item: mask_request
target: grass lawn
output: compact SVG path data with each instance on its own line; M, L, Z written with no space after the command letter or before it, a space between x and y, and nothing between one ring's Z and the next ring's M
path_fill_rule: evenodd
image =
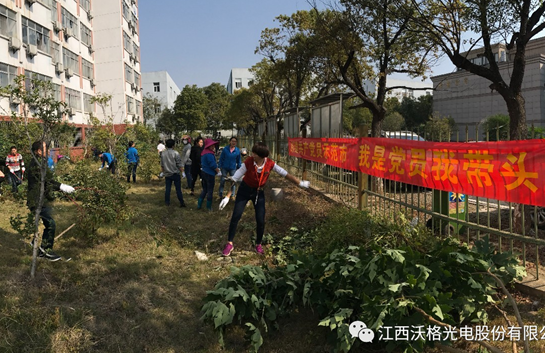
M212 213L196 209L196 198L183 191L188 208L179 208L173 192L171 207L164 206L164 184L158 180L147 184L130 184L128 206L135 212L131 221L116 228L110 225L101 226L96 237L91 238L74 228L56 241L54 250L62 256L73 258L70 262L50 262L39 259L35 280L30 279L31 249L11 227L9 221L10 216L28 212L23 201L14 201L9 194L0 202L0 323L0 352L220 352L238 352L247 350L243 330L226 334L226 350L221 350L212 328L199 320L204 293L228 273L232 265L259 264L272 260L270 254L261 258L252 252L255 224L253 207L249 204L239 225L232 261L220 261L222 248L226 241L228 227L233 205L232 201L223 212L217 210L219 202L216 194ZM266 234L281 235L291 227L310 228L325 216L332 205L316 194L298 189L284 180L272 179L267 191L270 201L270 186L282 187L287 197L281 202L268 202ZM295 320L286 320L280 331L271 334L262 348L262 352L308 352L323 351L326 346L312 313L302 312L295 315ZM76 221L76 206L69 201L57 200L54 205L54 217L57 223L57 235ZM209 261L198 261L195 250L206 253Z

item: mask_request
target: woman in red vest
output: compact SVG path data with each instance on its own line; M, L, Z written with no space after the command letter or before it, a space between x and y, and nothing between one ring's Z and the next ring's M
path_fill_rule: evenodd
M308 188L310 185L309 181L301 181L276 164L275 162L267 158L270 152L264 143L260 142L253 146L251 157L247 158L231 179L236 182L243 178L242 182L236 196L234 208L229 228L228 242L223 251L223 256L229 256L233 249L233 240L235 236L237 226L248 201L252 201L255 211L257 227L256 247L255 249L258 254L263 254L263 249L261 244L264 232L265 222L265 200L263 188L267 181L271 171L273 171L295 184L303 188ZM223 209L228 203L231 191L222 201L219 209Z

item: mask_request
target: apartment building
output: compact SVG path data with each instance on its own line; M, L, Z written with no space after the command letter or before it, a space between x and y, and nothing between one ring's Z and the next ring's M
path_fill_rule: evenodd
M156 71L152 72L142 72L142 91L144 96L156 99L158 104L154 108L154 114L147 117L147 124L151 126L155 127L157 119L165 108L173 108L176 99L181 91L167 71Z
M227 85L227 90L229 94L233 94L237 90L243 88L249 88L254 80L254 76L248 68L232 68Z
M14 83L15 76L23 74L29 79L36 78L52 82L57 99L66 103L69 112L62 117L64 121L83 127L89 123L89 115L93 114L104 120L105 116L97 106L91 103L91 98L100 92L112 95L112 109L105 115L112 115L116 124L128 122L133 123L142 117L142 101L140 87L139 46L137 16L138 11L135 1L113 0L0 0L0 86L6 86ZM0 101L0 116L9 116L12 111L20 112L21 105L4 96Z
M460 136L465 136L467 126L469 133L469 139L482 139L482 136L475 136L475 128L492 115L501 114L508 115L507 107L505 101L497 92L490 89L490 81L464 70L459 70L452 73L432 77L434 90L433 111L440 116L452 117L458 125ZM526 104L526 117L527 123L537 126L545 126L545 72L543 68L545 64L545 38L540 38L528 42L526 54L526 68L522 91ZM513 53L509 53L504 44L493 45L493 51L504 81L509 82L512 68ZM463 54L474 63L485 66L489 64L484 55L484 47Z

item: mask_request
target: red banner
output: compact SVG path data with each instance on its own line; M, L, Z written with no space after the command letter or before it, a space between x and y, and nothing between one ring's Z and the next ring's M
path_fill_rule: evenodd
M447 142L426 142L386 138L289 138L289 155L379 177L440 190L449 191L504 201L534 205L545 206L545 140L535 140L455 143Z

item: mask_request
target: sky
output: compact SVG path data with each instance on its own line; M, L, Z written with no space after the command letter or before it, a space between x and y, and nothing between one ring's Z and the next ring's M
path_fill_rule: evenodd
M289 15L299 10L307 10L311 8L307 0L139 0L139 17L142 72L167 71L180 89L187 85L207 86L214 82L227 85L231 68L250 68L263 57L254 53L263 29L278 26L278 22L274 21L275 17L282 14ZM453 66L444 61L442 65L433 70L434 75L451 72Z

